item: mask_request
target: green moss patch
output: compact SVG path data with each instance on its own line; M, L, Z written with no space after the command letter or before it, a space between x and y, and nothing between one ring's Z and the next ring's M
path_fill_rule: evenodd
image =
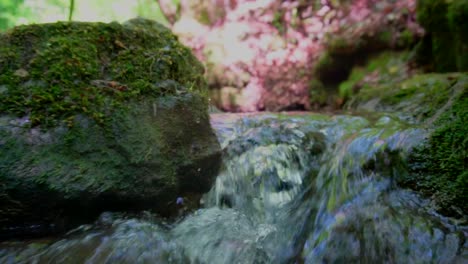
M437 203L438 209L448 215L461 216L468 214L468 136L468 81L464 85L464 91L457 100L455 100L450 110L442 114L434 123L435 129L431 134L427 144L417 149L412 156L411 162L412 176L403 178L401 184L420 190L427 195L432 197Z
M4 69L0 74L0 113L29 118L32 126L52 127L62 120L70 121L76 114L83 114L103 125L116 109L124 106L127 101L149 97L158 97L166 95L175 95L188 91L204 93L206 86L202 74L204 70L202 66L186 47L182 46L173 34L163 26L151 21L147 21L136 19L124 25L116 23L88 23L80 22L31 25L17 27L0 35L0 68Z
M406 63L409 56L408 52L396 52L388 51L371 57L365 65L358 65L353 68L347 80L343 81L339 86L340 97L347 99L361 90L364 89L375 86L396 83L408 76L408 67Z
M356 94L352 96L344 108L351 109L357 109L371 111L390 111L398 113L400 116L412 122L429 122L437 113L449 100L453 94L453 87L456 83L466 79L466 74L457 73L449 74L424 74L416 75L404 80L400 79L406 75L401 72L397 65L385 69L393 72L378 78L372 81L368 74L359 84L360 91ZM392 77L392 76L400 74L400 76Z

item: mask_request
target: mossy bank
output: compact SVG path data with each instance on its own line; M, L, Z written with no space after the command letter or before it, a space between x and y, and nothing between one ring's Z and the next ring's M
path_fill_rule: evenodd
M126 210L153 209L164 214L176 211L174 201L180 196L207 191L216 175L220 160L220 148L209 123L208 104L202 66L186 47L182 46L167 28L151 20L135 19L123 24L87 23L82 22L43 24L17 27L0 35L0 146L2 150L0 156L0 233L8 235L10 231L37 224L46 225L68 225L71 219L77 220L90 219L103 210Z
M468 195L467 153L468 145L467 135L468 131L468 73L411 73L407 63L408 53L397 53L390 56L383 54L370 61L366 67L356 67L350 79L342 84L342 89L351 97L344 108L355 111L383 111L392 112L408 122L421 125L427 130L427 139L424 144L414 149L408 160L408 173L400 176L397 181L401 186L408 187L419 191L432 199L436 210L446 215L458 217L468 217L468 209L467 205Z

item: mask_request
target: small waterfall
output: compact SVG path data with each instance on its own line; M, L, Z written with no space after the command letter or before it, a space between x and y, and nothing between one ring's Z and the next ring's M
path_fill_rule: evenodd
M391 115L375 114L368 117L345 115L329 116L308 113L292 115L272 114L239 115L231 114L212 114L212 124L224 150L224 165L211 191L202 197L203 207L172 224L148 213L135 217L106 213L94 224L79 228L55 243L19 243L0 246L0 263L231 263L462 263L468 254L467 227L453 225L432 211L429 202L410 191L399 189L394 183L394 179L405 173L405 160L412 148L423 141L426 133L423 129L410 125Z

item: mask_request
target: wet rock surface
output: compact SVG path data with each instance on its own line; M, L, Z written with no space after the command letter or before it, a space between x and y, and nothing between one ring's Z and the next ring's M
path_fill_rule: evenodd
M207 88L202 76L203 68L189 50L181 45L169 30L156 22L136 18L124 24L86 23L74 22L21 26L0 34L0 138L0 199L0 236L44 235L65 230L77 224L91 221L104 210L134 210L150 209L167 216L178 213L169 205L181 196L206 192L211 187L221 162L219 144L209 122L207 98L202 95Z

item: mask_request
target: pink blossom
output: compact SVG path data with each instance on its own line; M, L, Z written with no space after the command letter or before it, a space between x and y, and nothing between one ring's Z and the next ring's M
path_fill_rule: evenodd
M309 110L309 83L315 77L312 73L318 57L326 48L328 39L327 35L338 35L356 39L365 32L371 34L386 26L387 12L398 14L399 10L406 9L413 15L415 8L415 0L353 0L349 5L333 6L328 1L322 0L322 6L317 10L313 10L312 6L301 7L300 1L270 0L216 0L208 5L216 13L225 14L208 25L203 25L191 17L194 12L183 15L173 26L174 31L185 45L189 46L200 60L206 63L208 79L213 90L225 87L233 87L239 91L235 104L227 103L219 105L225 110L234 111L278 110L299 105ZM413 32L421 31L413 19L407 18L402 23ZM202 0L201 3L212 0Z

